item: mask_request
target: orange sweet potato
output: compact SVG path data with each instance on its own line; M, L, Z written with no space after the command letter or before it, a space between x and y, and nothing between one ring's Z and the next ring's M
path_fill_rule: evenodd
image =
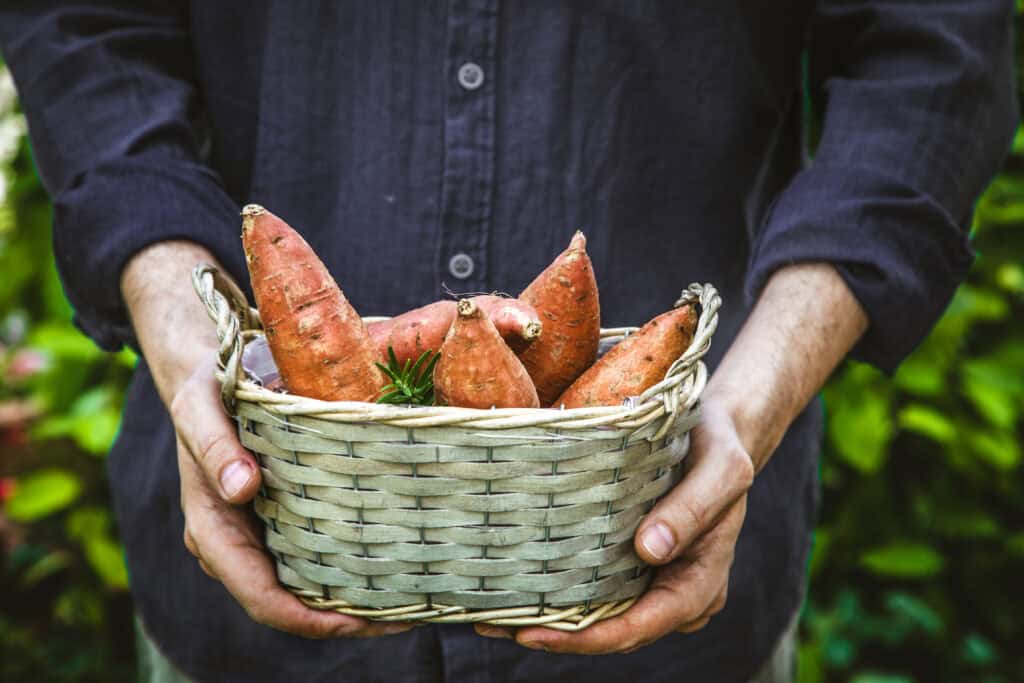
M442 345L433 376L437 404L473 408L539 407L537 392L523 364L501 338L496 328L472 299L462 299L457 304L457 316Z
M286 388L292 393L322 400L374 401L386 379L374 363L378 358L377 349L364 324L322 262L303 238L280 218L258 205L248 205L243 210L242 239L254 294L269 346Z
M370 323L367 327L376 344L380 357L387 357L388 346L392 347L399 364L403 364L408 360L415 361L425 351L439 349L456 316L456 301L445 300L436 302L407 312L388 320ZM528 304L519 300L495 295L484 295L471 298L474 302L494 324L500 334L514 350L524 349L540 335L542 327L537 312Z
M582 232L577 232L566 250L555 259L522 293L519 298L535 307L543 322L545 332L519 355L536 387L541 405L548 406L579 376L593 363L596 358L600 335L600 313L598 291L591 262L586 252L586 240Z
M581 376L555 401L554 405L569 408L620 405L627 397L636 396L663 378L669 367L691 344L697 320L696 311L691 303L657 316L637 331L614 346Z

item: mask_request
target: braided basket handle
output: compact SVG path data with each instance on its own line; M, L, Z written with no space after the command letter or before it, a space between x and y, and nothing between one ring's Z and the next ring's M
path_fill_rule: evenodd
M213 265L201 263L195 266L192 272L193 287L206 309L209 316L216 324L219 345L218 350L218 365L224 373L224 380L221 384L221 396L223 404L230 414L234 414L235 392L238 382L245 378L242 363L242 331L259 326L259 316L257 311L249 306L244 294L234 282Z
M696 303L701 306L693 338L688 348L670 366L664 378L644 391L637 399L638 404L660 399L668 416L657 433L652 436L652 440L660 438L668 432L679 416L696 405L707 381L707 368L701 360L709 351L711 339L719 323L719 312L722 302L716 288L710 284L693 283L684 289L675 303L675 307Z

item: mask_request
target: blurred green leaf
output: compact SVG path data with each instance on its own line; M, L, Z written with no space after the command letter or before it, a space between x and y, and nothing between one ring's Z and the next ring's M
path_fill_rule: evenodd
M1021 457L1020 447L1016 434L1010 431L990 429L986 430L968 429L967 434L968 442L974 455L999 470L1006 471L1012 470L1020 463Z
M996 269L995 279L998 285L1004 289L1017 294L1024 293L1024 267L1016 263L1004 263Z
M1024 558L1024 531L1013 534L1007 538L1004 545L1007 552L1020 558Z
M945 563L943 557L926 544L910 542L898 542L866 551L860 557L860 565L874 574L889 578L919 579L932 576L942 571Z
M74 587L61 594L54 605L54 615L56 619L69 625L80 625L90 628L95 628L104 620L104 609L98 595L79 587Z
M120 426L121 416L120 412L112 408L108 408L88 417L83 416L77 417L73 435L80 448L88 452L97 455L105 454L110 448L117 435Z
M943 629L943 620L935 610L922 600L908 593L902 592L892 592L886 595L885 604L889 611L909 621L931 635L938 635Z
M128 589L128 576L123 556L123 552L119 544L107 537L95 537L88 540L84 545L87 559L92 567L108 587L115 589Z
M75 501L80 494L81 484L73 474L65 470L54 468L48 468L33 472L18 480L13 496L5 502L5 514L15 521L30 522L44 517L64 509Z
M982 666L990 664L998 659L998 652L990 641L983 636L977 633L971 633L966 636L963 643L962 651L964 660L969 663L976 666Z
M902 409L898 417L898 424L902 429L924 435L940 443L948 443L956 437L956 429L952 421L936 410L922 404L909 404Z
M76 509L69 514L65 524L66 532L69 538L82 542L106 534L111 524L110 512L103 508L95 506L84 506Z
M29 336L28 341L29 345L57 358L70 359L81 361L92 361L102 357L104 353L90 340L69 323L57 322L49 322L36 327Z
M994 425L1006 429L1012 428L1018 419L1018 412L1014 394L1010 392L1000 383L991 383L985 376L972 373L965 368L965 372L963 380L963 393L972 403L981 415Z
M944 535L949 537L975 539L982 538L992 538L1000 535L1002 530L999 524L992 515L982 510L968 510L955 507L951 510L940 509L936 517L936 527Z
M62 551L54 551L45 555L33 564L21 575L20 584L24 587L30 587L69 566L71 559L69 555Z
M800 643L797 658L797 683L823 683L825 672L820 649L816 643Z
M829 529L823 527L819 527L814 531L812 551L808 572L812 578L827 562L829 547L831 540L831 533Z
M947 389L946 373L948 364L945 357L950 355L942 352L938 344L927 342L900 365L894 377L894 383L899 387L911 393L921 396L939 396Z
M850 683L914 683L915 679L906 675L884 673L867 671L855 674L850 680Z
M857 647L852 641L846 638L838 636L832 636L826 640L823 650L824 657L831 668L846 668L856 659L857 653Z
M112 521L110 513L106 509L88 505L75 510L69 516L66 525L68 537L80 542L85 550L86 557L90 565L109 588L124 589L128 587L128 576L123 557L123 550L109 534Z
M880 389L882 377L875 369L857 364L852 366L826 391L826 402L829 413L828 425L830 440L837 452L846 463L863 473L874 473L883 465L893 430L893 424L888 392Z
M997 321L1009 316L1009 305L1001 293L974 285L964 284L957 291L948 311L954 315L958 315L969 321Z

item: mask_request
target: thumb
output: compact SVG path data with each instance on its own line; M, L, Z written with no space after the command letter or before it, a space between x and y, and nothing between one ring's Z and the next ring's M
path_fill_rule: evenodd
M261 479L259 469L253 456L239 442L235 425L225 413L220 401L219 389L213 376L198 372L184 383L172 402L170 408L171 417L180 439L201 470L207 482L227 503L238 504L251 500L259 488Z
M709 408L705 413L701 424L693 431L692 447L688 456L689 468L682 480L658 502L642 521L635 538L635 548L639 556L648 564L663 564L683 554L696 540L713 527L724 512L749 489L753 481L754 471L752 461L742 446L730 419Z

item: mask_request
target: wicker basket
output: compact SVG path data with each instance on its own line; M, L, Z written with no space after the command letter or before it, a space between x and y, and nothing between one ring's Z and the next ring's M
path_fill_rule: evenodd
M253 451L260 463L264 484L254 508L266 524L266 543L276 560L279 580L310 606L384 621L475 622L519 626L540 624L564 630L577 630L626 610L645 589L651 574L633 550L633 536L643 515L679 480L691 429L699 418L698 398L708 378L703 358L717 324L720 299L712 285L690 285L678 302L700 301L701 311L693 344L670 368L665 378L627 406L571 409L478 409L394 406L353 402L324 402L269 390L246 378L241 365L243 346L260 333L258 314L234 285L211 266L198 265L193 274L194 287L218 327L221 392L227 411L238 420L242 444ZM636 328L602 329L603 341L614 341Z

